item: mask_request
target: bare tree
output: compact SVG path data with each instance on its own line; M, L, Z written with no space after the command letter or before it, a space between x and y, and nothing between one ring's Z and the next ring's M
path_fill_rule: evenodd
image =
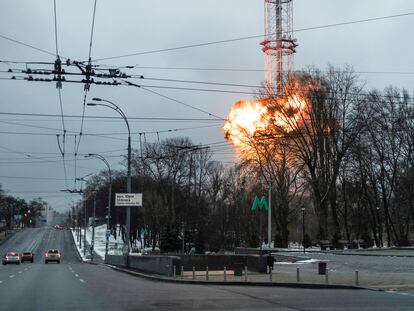
M342 160L364 126L359 113L365 100L361 95L362 86L353 72L348 68L341 70L330 67L325 74L315 70L291 76L286 86L285 94L281 96L269 88L264 95L268 101L268 106L273 115L273 120L272 132L269 139L273 140L275 145L284 143L289 146L289 154L294 156L298 163L307 169L304 175L312 190L315 211L319 221L319 233L320 239L326 239L328 235L328 218L329 206L332 213L334 235L341 235L338 218L335 187Z

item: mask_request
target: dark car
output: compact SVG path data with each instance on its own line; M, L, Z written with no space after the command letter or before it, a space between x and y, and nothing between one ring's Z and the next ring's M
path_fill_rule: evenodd
M26 261L30 261L32 264L34 260L34 254L31 252L23 252L22 254L21 252L20 259L22 263Z
M14 252L9 252L3 257L2 262L2 264L5 265L9 263L21 264L20 263L20 257L18 253Z
M49 249L45 254L45 264L47 264L49 262L53 262L53 261L58 263L59 264L60 264L61 254L58 249Z

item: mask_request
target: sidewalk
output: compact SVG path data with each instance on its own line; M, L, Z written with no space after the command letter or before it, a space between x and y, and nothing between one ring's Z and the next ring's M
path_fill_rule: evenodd
M178 275L169 277L158 275L143 273L130 269L110 265L106 265L115 270L139 277L158 281L190 284L213 285L248 286L262 286L303 288L312 289L370 289L358 286L338 284L320 282L311 283L302 281L286 282L279 279L275 279L276 275L272 273L272 280L269 274L259 274L248 272L247 279L245 275L238 277L234 277L232 271L228 271L225 278L223 271L210 271L207 279L205 272L197 271L194 280L191 273L185 272L184 276Z
M86 248L85 250L83 230L81 235L82 241L82 247L79 247L79 243L78 236L77 232L71 229L71 231L74 241L77 250L80 257L83 262L92 263L103 264L104 262L104 258L102 258L94 249L93 256L93 261L91 261L90 243L88 240L88 233L87 235L86 244ZM85 256L84 254L85 251Z
M317 269L317 265L313 265L309 268L299 267L299 280L297 273L297 267L276 266L272 274L264 274L248 271L247 278L244 272L242 276L235 276L232 270L226 271L226 276L223 271L208 271L208 277L205 271L196 271L193 279L193 271L184 271L183 276L179 275L169 277L145 273L129 269L107 265L116 270L137 276L159 281L165 281L169 282L212 285L226 285L267 286L294 287L303 288L365 289L384 290L401 290L414 288L413 280L408 277L403 280L400 279L394 283L385 281L382 277L370 274L358 273L358 278L354 277L356 273L352 274L329 270L327 275L319 275Z

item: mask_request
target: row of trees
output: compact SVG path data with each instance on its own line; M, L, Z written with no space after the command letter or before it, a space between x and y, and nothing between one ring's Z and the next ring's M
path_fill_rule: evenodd
M36 226L37 219L45 209L48 208L48 203L40 198L36 198L28 202L26 200L22 199L9 195L5 195L0 184L0 221L2 221L3 227L0 228L0 230L6 230L11 228L15 226L19 227L23 226L26 227L30 226L31 227Z
M143 192L143 209L133 209L131 242L140 237L136 234L143 228L148 228L147 242L153 246L160 245L163 251L179 251L191 242L200 252L207 248L211 250L230 249L236 246L257 246L266 235L265 214L250 209L255 195L266 195L270 186L272 193L273 234L277 246L286 247L291 240L301 241L301 209L306 207L306 227L312 241L330 240L335 246L341 239L362 241L379 246L388 245L408 245L412 242L414 211L414 192L413 149L414 129L412 100L406 92L390 87L383 91L366 91L351 69L339 70L331 68L325 72L312 70L291 76L287 83L285 95L276 94L268 86L261 95L269 111L265 116L268 126L253 133L246 131L242 139L245 146L240 153L242 159L238 165L226 167L220 162L212 160L213 155L209 148L195 145L187 138L175 138L143 145L140 151L135 150L133 157L133 192ZM105 217L107 210L108 180L105 171L89 180L84 196L87 206L91 206L93 193L97 194L97 216ZM116 225L125 225L125 210L113 206L110 222L114 235ZM114 172L112 188L114 192L126 192L125 172Z

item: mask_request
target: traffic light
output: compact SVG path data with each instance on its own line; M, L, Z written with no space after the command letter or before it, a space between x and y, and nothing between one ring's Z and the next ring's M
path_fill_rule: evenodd
M29 223L32 224L32 219L29 219Z

